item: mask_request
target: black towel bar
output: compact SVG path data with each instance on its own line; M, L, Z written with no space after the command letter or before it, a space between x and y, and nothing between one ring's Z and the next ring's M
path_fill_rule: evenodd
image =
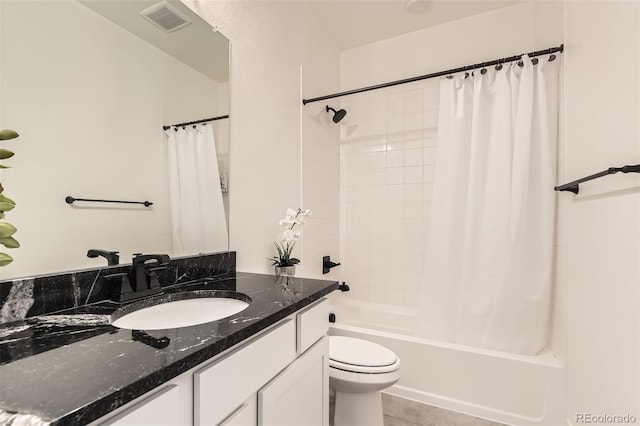
M640 164L636 165L629 165L621 167L612 167L605 170L601 172L593 174L571 182L558 186L554 187L554 190L559 191L569 191L578 194L579 190L579 184L588 181L608 175L613 174L620 172L625 173L640 173Z
M67 204L72 204L76 201L94 202L113 203L136 204L140 204L146 207L153 205L153 203L148 201L139 202L135 201L108 200L98 199L91 199L75 198L71 196L66 196L65 200Z

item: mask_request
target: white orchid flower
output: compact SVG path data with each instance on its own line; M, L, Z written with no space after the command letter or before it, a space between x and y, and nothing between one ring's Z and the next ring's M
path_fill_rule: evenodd
M291 219L295 218L298 214L298 210L295 210L291 208L288 208L286 212L286 219Z
M290 259L294 260L293 264L298 263L298 259L292 258L291 254L301 233L300 228L306 224L306 217L311 214L311 210L303 210L300 208L297 209L287 208L285 218L277 222L284 228L281 234L277 235L275 244L279 254L271 259L275 264L287 266L291 265Z

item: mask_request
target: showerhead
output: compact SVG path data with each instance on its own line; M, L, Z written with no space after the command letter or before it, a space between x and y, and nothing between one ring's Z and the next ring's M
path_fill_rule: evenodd
M339 122L345 117L347 113L345 109L341 109L337 111L333 108L332 108L327 105L326 107L326 111L329 112L329 111L333 111L334 115L332 119L334 123L338 123Z

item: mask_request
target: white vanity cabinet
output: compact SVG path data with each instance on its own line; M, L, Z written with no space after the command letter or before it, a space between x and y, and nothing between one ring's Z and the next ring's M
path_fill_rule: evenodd
M328 336L328 301L323 299L281 321L256 339L206 366L194 373L194 424L198 426L221 425L246 426L319 426L328 425ZM253 406L253 417L246 413Z
M188 425L192 423L192 390L190 376L182 375L126 405L117 411L109 415L107 420L101 419L91 424L103 426L165 426Z
M147 425L248 426L328 426L328 368L329 340L327 336L329 308L327 299L322 299L273 325L266 330L224 353L214 359L191 370L133 402L93 424L98 425L137 426Z
M293 363L272 380L258 392L258 424L264 426L279 426L328 425L328 349L329 339L325 336Z

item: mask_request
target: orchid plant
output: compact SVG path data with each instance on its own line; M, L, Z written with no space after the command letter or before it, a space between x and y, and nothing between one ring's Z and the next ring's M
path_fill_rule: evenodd
M283 232L277 235L277 240L274 244L279 254L270 258L274 266L284 267L293 266L301 262L299 259L291 257L292 251L301 233L300 229L306 224L306 217L311 214L311 210L294 209L288 208L284 219L280 220L279 224L284 227Z

